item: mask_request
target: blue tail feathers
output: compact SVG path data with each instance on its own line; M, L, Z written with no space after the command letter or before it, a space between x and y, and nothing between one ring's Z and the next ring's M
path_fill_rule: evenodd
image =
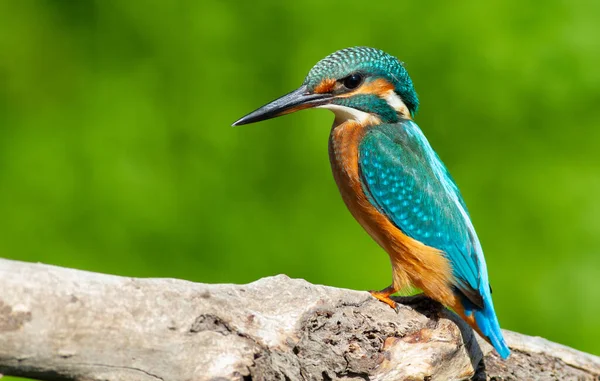
M483 310L467 300L465 299L463 303L467 317L474 313L475 320L480 330L489 341L503 359L509 358L510 351L503 337L491 300L491 295L484 293L483 298L484 306Z
M477 324L481 331L491 343L496 350L504 360L509 357L510 351L504 339L493 309L490 305L486 305L482 311L477 309L473 311Z

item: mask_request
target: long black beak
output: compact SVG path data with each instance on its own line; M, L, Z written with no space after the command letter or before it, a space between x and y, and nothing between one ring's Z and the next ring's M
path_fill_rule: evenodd
M326 104L331 98L330 94L310 94L306 85L302 85L301 87L267 104L243 117L234 123L233 126L237 126L262 121L300 110Z

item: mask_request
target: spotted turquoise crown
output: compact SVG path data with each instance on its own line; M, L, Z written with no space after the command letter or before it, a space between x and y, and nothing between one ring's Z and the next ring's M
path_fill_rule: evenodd
M395 57L388 54L378 49L367 47L353 47L337 51L329 55L317 63L309 72L304 81L308 88L312 90L325 78L332 78L337 79L345 77L358 71L367 76L378 77L382 77L395 86L395 91L401 98L412 114L416 113L419 103L417 95L414 89L412 81L402 62Z

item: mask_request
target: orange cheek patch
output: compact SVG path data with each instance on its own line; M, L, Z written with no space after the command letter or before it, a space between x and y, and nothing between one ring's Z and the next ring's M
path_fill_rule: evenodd
M333 90L336 83L336 80L332 78L327 78L323 80L315 87L314 92L319 94L332 92L331 91Z
M384 79L380 78L372 81L367 82L361 86L355 91L340 96L343 97L350 97L359 94L371 94L380 96L385 97L390 90L394 90L394 85Z

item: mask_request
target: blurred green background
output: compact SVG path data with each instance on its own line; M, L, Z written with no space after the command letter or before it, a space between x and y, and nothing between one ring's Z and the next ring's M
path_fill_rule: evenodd
M353 220L343 204L330 173L326 143L333 115L323 110L307 111L254 125L230 128L232 122L262 104L297 87L315 62L337 49L358 45L376 46L404 60L423 103L416 119L452 173L464 195L485 250L499 318L504 328L547 338L600 356L600 23L600 2L558 1L482 3L346 1L342 3L265 1L0 1L0 256L128 276L181 278L201 282L248 282L280 272L321 284L358 289L380 289L391 283L391 269L386 255Z

